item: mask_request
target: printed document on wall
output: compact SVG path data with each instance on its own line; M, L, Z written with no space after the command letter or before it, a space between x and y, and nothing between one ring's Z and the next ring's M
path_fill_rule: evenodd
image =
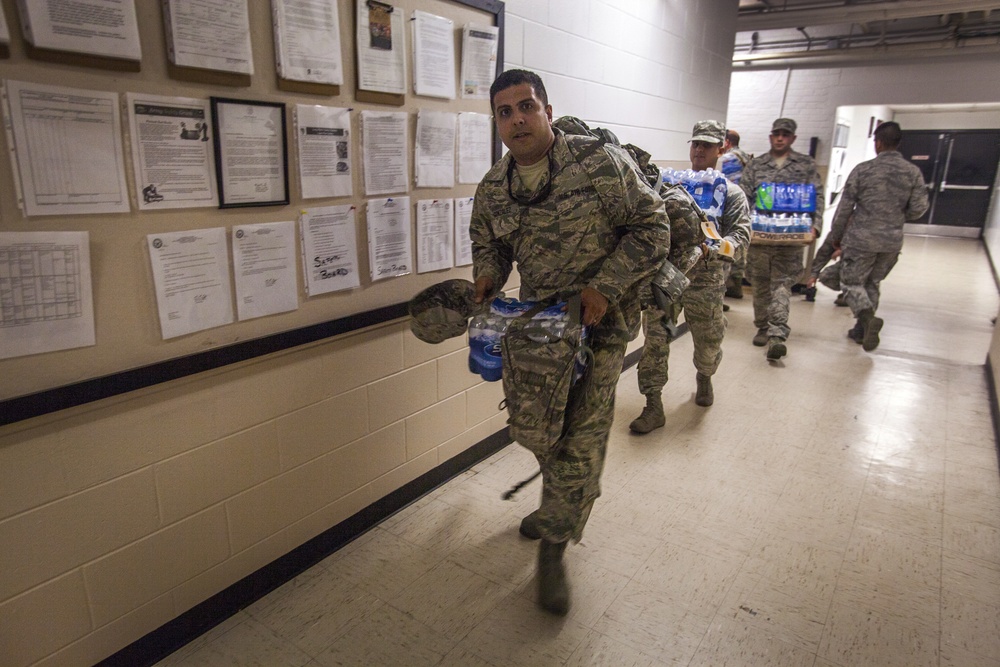
M377 200L369 200L367 208L367 220L370 268L372 281L411 274L412 265L410 218L410 197L400 197Z
M492 166L492 143L491 121L488 115L471 112L464 112L459 114L458 122L459 130L459 183L468 184L478 184Z
M454 25L451 20L416 9L413 13L414 55L414 88L415 94L450 99L455 99L455 72Z
M342 205L306 209L301 212L300 221L306 289L309 296L360 287L358 255L356 241L356 208L352 205Z
M437 112L420 110L417 119L415 158L416 182L417 187L455 187L455 152L456 114L449 112Z
M22 31L27 41L39 48L58 50L135 61L141 60L141 51L134 0L18 0L17 4L22 26Z
M219 206L214 176L215 171L210 116L210 105L207 99L156 96L128 93L126 96L139 210L208 206Z
M369 195L405 192L408 188L409 181L407 152L408 148L408 113L402 112L362 111L361 115L365 194Z
M119 100L117 93L51 86L8 80L4 84L14 148L11 154L13 171L18 178L23 209L26 216L98 213L125 213L130 211L123 160Z
M340 197L353 195L352 160L350 134L350 109L310 105L297 105L295 111L296 132L298 147L299 171L303 198Z
M232 239L238 318L244 320L298 309L298 293L295 254L295 221L234 226Z
M452 199L418 200L417 205L417 272L422 273L454 267L454 247L453 242L454 218L453 214L454 204Z
M473 263L469 230L474 200L473 196L466 198L459 198L455 200L455 266L463 266Z
M156 293L162 337L168 339L234 322L226 228L214 228L147 235L147 241Z
M2 8L0 8L0 44L9 45L10 41L10 37L9 26L7 22L5 14Z
M358 89L368 91L401 94L406 93L405 82L406 58L404 39L404 18L402 9L376 0L357 0L357 29L356 33L358 76Z
M341 85L343 80L339 20L337 3L326 0L272 0L276 64L279 77L286 79L334 85Z
M0 232L0 359L95 345L95 333L88 232Z
M499 36L499 27L487 26L470 23L463 26L461 73L461 83L462 97L468 99L489 99L489 89L496 76L497 55Z
M168 55L171 62L178 66L215 70L252 75L254 71L251 44L248 7L247 0L162 0Z

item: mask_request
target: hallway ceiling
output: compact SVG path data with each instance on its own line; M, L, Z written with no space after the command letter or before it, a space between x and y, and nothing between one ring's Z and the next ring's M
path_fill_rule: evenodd
M944 57L990 53L1000 55L1000 0L740 0L733 64L744 69L755 68L808 66L891 60L899 58Z

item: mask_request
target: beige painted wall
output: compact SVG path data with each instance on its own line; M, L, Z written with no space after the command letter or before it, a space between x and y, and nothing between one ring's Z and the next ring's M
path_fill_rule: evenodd
M104 658L502 428L507 416L497 410L501 397L500 383L484 383L468 372L464 338L431 347L416 340L401 321L0 428L0 642L3 665L88 665ZM246 215L202 209L164 214L23 220L10 200L10 172L0 167L0 227L55 230L103 226L109 245L97 248L105 272L95 277L99 324L124 342L157 345L155 320L139 323L126 309L130 302L152 307L140 239L156 225L193 227L288 219L286 211L253 210ZM143 31L143 73L123 75L26 61L19 38L14 35L11 60L0 62L2 77L113 90L196 96L216 94L344 106L350 102L279 93L266 73L272 66L266 3L250 3L256 66L253 89L236 91L165 81L157 3L136 2ZM702 50L708 34L731 46L733 35L719 30L708 3L694 3L657 2L664 25L684 27L678 43ZM575 0L574 11L595 19L576 30L582 41L590 41L609 12L620 16L626 33L648 20L633 14L635 3ZM568 3L551 0L512 3L533 15L507 13L525 31L530 24L569 34L565 28L541 22L564 20ZM32 391L40 364L59 365L58 355L0 367L0 384L14 396ZM112 282L117 252L139 253L141 270L131 285ZM181 343L195 350L250 336L239 328L190 337ZM684 107L684 127L678 130L671 115L660 120L670 132L689 133L687 116L718 115L726 96L707 109L696 100ZM398 301L402 282L362 289L367 308ZM694 60L683 61L679 93L705 79ZM585 76L558 85L581 98L591 87ZM338 313L334 300L309 303L309 315ZM444 277L429 273L405 284L409 294ZM667 60L656 40L649 40L644 59ZM713 89L728 84L729 69L711 74ZM349 0L340 0L342 22L351 14ZM736 10L736 2L725 0L711 5ZM1 0L10 21L14 0ZM411 9L431 2L395 3ZM107 316L127 315L123 324ZM128 235L123 247L115 234Z

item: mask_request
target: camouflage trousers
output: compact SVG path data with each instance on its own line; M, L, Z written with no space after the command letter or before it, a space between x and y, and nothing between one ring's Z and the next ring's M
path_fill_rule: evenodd
M729 265L729 274L726 283L734 285L741 286L747 270L747 248L741 248L736 253L734 262Z
M694 347L694 365L699 373L710 376L715 373L722 359L721 345L728 322L723 313L723 300L725 289L725 264L716 260L710 264L702 263L690 274L691 284L681 295L680 304L690 331ZM668 367L670 340L664 322L664 312L655 307L648 307L643 313L644 346L637 369L639 390L642 394L648 396L659 396L668 380Z
M767 329L768 336L786 339L791 331L788 324L791 288L800 278L803 270L803 250L801 246L768 246L756 245L749 248L747 266L753 293L754 324L757 329Z
M566 415L567 431L557 445L556 454L544 457L537 456L542 474L542 497L537 516L539 531L544 539L557 543L580 539L594 502L600 496L600 478L604 463L608 438L613 419L616 387L621 371L626 347L624 342L600 342L591 343L594 356L588 381L571 389L569 406Z
M840 281L841 289L846 292L846 300L856 318L861 311L868 309L876 310L879 304L880 292L880 283L890 272L898 260L899 252L880 253L852 251L846 248L841 263Z

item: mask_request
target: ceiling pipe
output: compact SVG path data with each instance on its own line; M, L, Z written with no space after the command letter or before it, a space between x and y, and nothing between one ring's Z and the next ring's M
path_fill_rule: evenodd
M960 44L950 41L943 41L931 43L914 43L908 44L833 50L827 52L807 51L733 55L733 67L742 69L790 67L808 65L863 62L876 63L883 61L904 58L945 57L969 55L983 55L1000 54L1000 42L994 37L967 38Z
M810 26L855 23L863 24L872 21L939 16L943 13L957 13L977 11L987 12L1000 9L1000 0L950 0L946 4L939 0L908 0L904 2L879 2L857 5L841 4L831 7L758 11L744 11L739 14L736 27L737 32L746 32L776 29L793 29L799 26Z

